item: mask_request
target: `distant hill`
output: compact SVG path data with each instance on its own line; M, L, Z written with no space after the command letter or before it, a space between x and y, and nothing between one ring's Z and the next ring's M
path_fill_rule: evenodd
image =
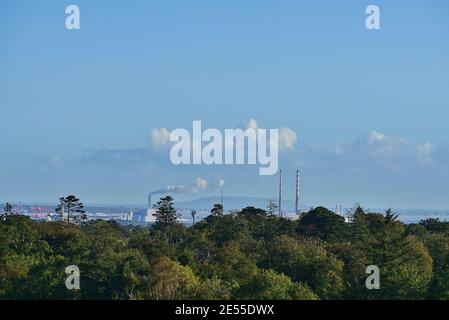
M224 197L223 201L225 210L241 209L245 207L251 206L266 209L269 200L268 198L250 197ZM220 197L205 197L183 202L176 202L174 207L181 209L210 210L214 204L222 202L221 201ZM294 212L295 208L295 202L290 200L283 200L282 205L283 209L289 212ZM311 208L306 204L301 204L300 208L302 212ZM278 199L273 199L277 205Z

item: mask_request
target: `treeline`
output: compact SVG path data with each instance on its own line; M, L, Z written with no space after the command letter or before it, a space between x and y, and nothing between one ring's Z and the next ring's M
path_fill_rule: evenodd
M224 215L222 206L216 205L209 216L191 227L178 223L178 213L173 209L173 199L167 197L158 202L157 223L149 227L135 226L123 227L113 222L96 220L78 224L65 222L37 222L23 216L5 214L0 220L0 299L449 299L449 223L430 218L417 224L404 225L390 212L383 214L366 212L359 206L350 212L349 221L321 206L302 214L299 220L281 219L271 211L250 207ZM66 276L65 267L76 264L80 270L80 290L68 290L65 285ZM380 289L368 290L364 284L367 278L366 269L368 265L377 265L380 271Z

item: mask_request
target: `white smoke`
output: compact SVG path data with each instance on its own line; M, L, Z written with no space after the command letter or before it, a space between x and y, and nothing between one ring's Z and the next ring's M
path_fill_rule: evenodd
M287 149L288 150L292 149L297 139L297 135L292 129L288 128L279 128L279 135L278 140L280 149L283 150Z
M225 181L224 180L222 177L219 177L218 181L218 185L220 188L224 186Z
M202 190L206 190L207 189L209 184L208 183L206 180L199 177L197 177L196 183L195 185L191 187L191 193L195 193Z
M178 186L172 185L170 185L164 188L157 190L153 191L150 195L169 193L178 194L190 194L199 192L208 189L209 185L209 184L206 180L199 177L197 177L196 182L193 184L189 186L177 185Z

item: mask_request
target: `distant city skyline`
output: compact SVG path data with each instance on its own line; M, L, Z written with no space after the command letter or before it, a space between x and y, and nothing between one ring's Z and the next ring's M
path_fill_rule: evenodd
M174 195L178 202L220 195L220 178L224 181L224 196L241 196L278 199L278 176L259 176L257 165L201 166L175 166L170 161L166 133L176 128L189 128L194 120L202 121L206 127L219 129L244 127L279 128L282 142L278 166L284 172L285 199L295 200L295 170L300 169L302 201L314 205L351 207L357 201L370 208L449 209L449 143L448 139L449 99L449 2L442 0L420 1L255 1L147 1L78 1L65 3L54 1L5 1L0 4L0 202L56 203L59 197L74 193L85 203L108 204L145 204L148 193L172 186L183 186L183 191ZM65 6L78 4L81 14L81 29L68 31L65 27ZM365 8L372 3L378 5L381 13L381 30L365 29Z

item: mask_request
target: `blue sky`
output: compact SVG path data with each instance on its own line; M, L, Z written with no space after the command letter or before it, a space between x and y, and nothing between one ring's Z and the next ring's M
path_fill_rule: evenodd
M304 201L313 205L349 205L358 201L370 207L423 208L448 208L449 174L448 120L449 116L449 3L445 1L220 1L45 1L19 1L0 2L0 201L56 201L62 194L74 192L86 202L105 203L143 203L148 192L173 184L191 185L198 176L208 181L210 188L195 194L178 195L180 200L217 194L214 180L224 176L227 195L276 197L276 177L260 177L253 167L173 167L168 161L168 152L154 147L150 135L154 128L190 128L193 120L202 120L206 127L232 128L253 118L264 128L288 128L298 135L292 149L281 153L280 160L286 174L287 198L294 198L294 172L297 167L302 171ZM381 31L369 31L364 27L365 9L368 4L377 4L381 11ZM81 30L65 30L65 6L77 4L81 11Z

